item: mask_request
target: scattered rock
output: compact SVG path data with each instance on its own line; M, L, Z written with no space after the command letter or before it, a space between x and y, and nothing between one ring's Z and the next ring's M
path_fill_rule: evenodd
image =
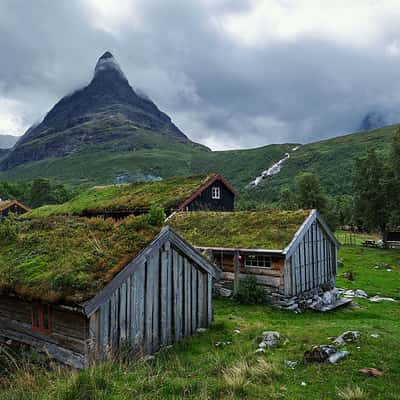
M264 337L260 344L259 343L259 348L270 348L275 347L277 346L281 336L279 332L273 331L266 331L262 333Z
M152 360L156 358L155 357L154 355L147 355L143 357L143 361L147 362Z
M338 351L335 347L327 345L319 345L317 346L313 346L310 350L305 352L303 359L305 363L314 362L329 362L333 364L337 363L339 361L351 353L347 351Z
M307 383L303 381L301 382L301 386L307 386Z
M334 339L333 343L337 345L342 345L346 343L349 343L357 341L361 335L359 331L347 331L343 333L335 339Z
M286 360L285 363L286 364L288 368L294 369L298 364L298 361L294 361Z
M329 356L328 360L331 364L335 364L336 363L342 359L348 356L351 353L348 351L339 351Z
M357 297L360 298L367 298L369 297L367 293L363 290L362 289L361 289L354 290L347 290L343 292L344 297L349 298Z
M235 329L233 332L236 334L240 334L241 333L240 329Z
M265 353L265 349L263 348L259 348L254 352L257 353Z
M207 329L205 328L199 328L195 331L198 333L203 333L207 331Z
M376 333L374 333L370 335L371 337L375 338L379 338L380 336L380 334Z
M392 298L388 297L381 297L377 295L375 296L374 296L369 299L371 302L378 303L384 301L396 302L396 300Z
M218 289L218 294L220 297L229 298L232 296L232 290L227 289L222 287L221 287L219 288Z
M354 279L354 275L352 271L348 271L344 273L344 277L350 281L353 281Z
M365 375L373 377L381 377L385 374L383 372L375 368L363 368L359 370L359 372Z
M316 345L318 346L314 346L309 350L304 353L304 358L303 358L305 363L314 362L324 362L328 361L329 357L337 352L336 348L332 346L324 345Z

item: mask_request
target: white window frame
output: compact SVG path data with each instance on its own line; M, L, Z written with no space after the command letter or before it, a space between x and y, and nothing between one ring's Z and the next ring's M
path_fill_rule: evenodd
M217 200L221 199L221 188L217 186L213 186L211 189L211 195L212 199L216 199Z
M245 267L248 268L268 269L272 269L272 260L271 256L262 254L247 254L249 255L245 255L244 262Z

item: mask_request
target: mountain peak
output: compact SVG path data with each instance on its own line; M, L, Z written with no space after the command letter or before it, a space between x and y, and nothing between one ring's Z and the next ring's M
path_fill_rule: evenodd
M128 80L114 57L111 52L107 51L98 59L95 69L95 77L104 72L112 71L118 73L120 77L124 79L124 80Z

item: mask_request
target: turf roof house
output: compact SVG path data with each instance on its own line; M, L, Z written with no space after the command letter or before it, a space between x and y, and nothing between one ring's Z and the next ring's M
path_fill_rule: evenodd
M131 216L118 223L100 219L64 218L25 221L21 223L21 232L16 242L0 247L0 340L10 340L26 344L45 352L60 362L80 368L86 366L92 360L102 358L123 346L132 350L135 355L149 354L186 336L193 334L199 328L207 327L212 319L212 280L217 270L201 254L182 239L170 227L154 227L146 223L145 216Z
M33 211L30 216L34 217L38 216L63 215L97 216L121 218L131 215L136 215L147 213L152 206L162 207L168 215L181 210L192 211L206 210L215 211L233 211L234 207L235 191L231 186L221 175L212 174L205 176L179 177L157 181L95 187L83 192L75 198L61 205L44 206Z
M222 269L221 282L231 289L234 281L249 275L255 276L258 284L263 286L270 299L282 305L288 304L295 299L303 299L334 287L337 270L337 256L338 242L324 221L316 210L302 211L273 211L218 213L212 212L186 213L177 213L169 221L170 225L187 240L199 249L208 254L209 260Z
M0 200L0 218L8 216L11 213L18 215L23 214L30 211L30 208L21 203L16 200Z

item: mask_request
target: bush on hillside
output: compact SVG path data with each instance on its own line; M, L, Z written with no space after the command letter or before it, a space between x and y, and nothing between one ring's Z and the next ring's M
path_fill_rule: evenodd
M156 225L161 225L164 223L166 216L163 208L154 206L152 206L148 214L148 223L151 225L158 226Z
M261 287L257 286L257 282L255 276L247 276L242 280L240 281L238 290L235 296L235 300L243 304L262 304L265 300L265 292Z

